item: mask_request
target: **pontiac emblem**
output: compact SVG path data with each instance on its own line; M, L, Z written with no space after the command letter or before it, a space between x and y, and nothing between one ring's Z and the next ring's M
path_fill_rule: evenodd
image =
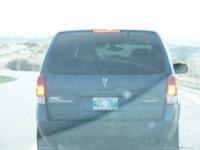
M105 89L107 87L108 79L109 78L102 78L103 86Z

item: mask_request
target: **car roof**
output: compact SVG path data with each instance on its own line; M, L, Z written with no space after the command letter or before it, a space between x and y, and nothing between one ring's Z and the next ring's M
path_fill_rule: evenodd
M71 30L61 31L56 34L60 34L74 32L92 32L94 30L120 30L120 32L143 32L157 34L157 32L152 30L147 30L133 29L79 29L77 30Z

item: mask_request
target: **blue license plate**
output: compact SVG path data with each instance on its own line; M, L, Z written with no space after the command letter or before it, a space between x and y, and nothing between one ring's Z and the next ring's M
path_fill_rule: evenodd
M103 110L101 111L106 110L118 110L119 106L119 102L118 97L93 97L93 101L92 106L93 110Z

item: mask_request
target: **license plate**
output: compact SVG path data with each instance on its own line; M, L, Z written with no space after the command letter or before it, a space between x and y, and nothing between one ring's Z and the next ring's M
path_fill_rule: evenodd
M93 97L93 102L92 104L93 110L118 110L119 106L118 97Z

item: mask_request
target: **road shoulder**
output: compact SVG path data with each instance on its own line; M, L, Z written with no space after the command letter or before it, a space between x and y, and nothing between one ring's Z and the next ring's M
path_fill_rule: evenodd
M11 77L5 76L0 75L0 84L13 81L17 79Z

